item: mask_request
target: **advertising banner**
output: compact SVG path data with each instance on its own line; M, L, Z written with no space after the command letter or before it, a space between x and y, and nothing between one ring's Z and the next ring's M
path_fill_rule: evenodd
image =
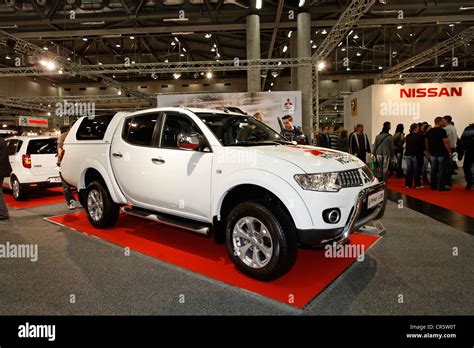
M24 116L20 116L19 119L19 126L28 127L38 127L47 128L49 124L48 119L44 118L32 117Z
M250 93L246 92L228 93L210 93L188 94L162 95L157 96L158 107L190 107L203 108L222 109L228 107L236 107L249 115L259 112L263 115L263 121L280 133L280 129L277 118L288 114L293 117L293 123L300 128L302 123L301 100L301 91L280 91L276 92L264 92Z

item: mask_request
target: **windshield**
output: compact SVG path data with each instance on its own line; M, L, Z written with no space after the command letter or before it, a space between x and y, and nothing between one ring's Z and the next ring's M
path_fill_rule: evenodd
M207 126L214 134L224 146L245 146L260 145L291 144L280 134L279 134L263 123L250 116L243 116L223 114L197 113L197 115Z

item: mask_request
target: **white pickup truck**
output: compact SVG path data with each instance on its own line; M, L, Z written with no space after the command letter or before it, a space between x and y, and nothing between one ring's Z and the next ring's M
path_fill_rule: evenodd
M249 116L216 110L183 108L158 108L130 113L118 113L114 116L82 117L71 129L64 143L65 154L61 167L63 177L70 184L76 186L90 223L99 228L114 226L120 211L206 235L214 234L217 241L225 242L229 255L239 270L251 277L262 280L272 280L286 273L294 265L298 246L320 246L327 243L347 241L349 234L370 221L382 217L386 202L385 185L377 181L365 164L355 157L343 152L309 146L297 146L285 140L281 134Z

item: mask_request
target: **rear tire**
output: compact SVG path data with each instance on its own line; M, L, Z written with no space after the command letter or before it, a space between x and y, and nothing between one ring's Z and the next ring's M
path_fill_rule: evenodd
M107 188L104 182L100 181L94 181L87 186L84 202L84 207L89 221L94 227L103 228L114 226L117 221L119 216L120 205L113 201Z
M20 183L17 177L13 175L11 178L11 186L13 195L16 201L21 201L25 200L28 194L28 192L26 186Z
M269 281L280 277L289 271L296 261L297 249L297 240L294 227L282 209L276 208L269 209L260 203L248 201L235 206L226 218L226 246L230 257L240 271L250 277L264 281Z

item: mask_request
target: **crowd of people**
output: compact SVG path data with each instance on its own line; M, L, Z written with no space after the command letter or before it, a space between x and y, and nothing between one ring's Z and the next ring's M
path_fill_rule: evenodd
M428 184L432 190L449 191L453 184L452 176L458 168L457 161L464 159L463 168L466 185L466 190L471 190L473 182L472 166L474 161L474 124L468 125L459 138L451 116L447 115L443 117L435 117L433 126L425 122L411 124L406 135L403 124L398 124L392 136L391 132L391 122L384 122L381 132L376 136L374 144L371 144L362 124L357 124L351 133L336 125L331 133L329 126L324 126L320 132L315 132L313 145L348 152L356 156L367 164L372 164L378 178L387 181L392 174L399 178L405 178L405 188L423 188ZM406 172L404 171L403 161L405 161Z

